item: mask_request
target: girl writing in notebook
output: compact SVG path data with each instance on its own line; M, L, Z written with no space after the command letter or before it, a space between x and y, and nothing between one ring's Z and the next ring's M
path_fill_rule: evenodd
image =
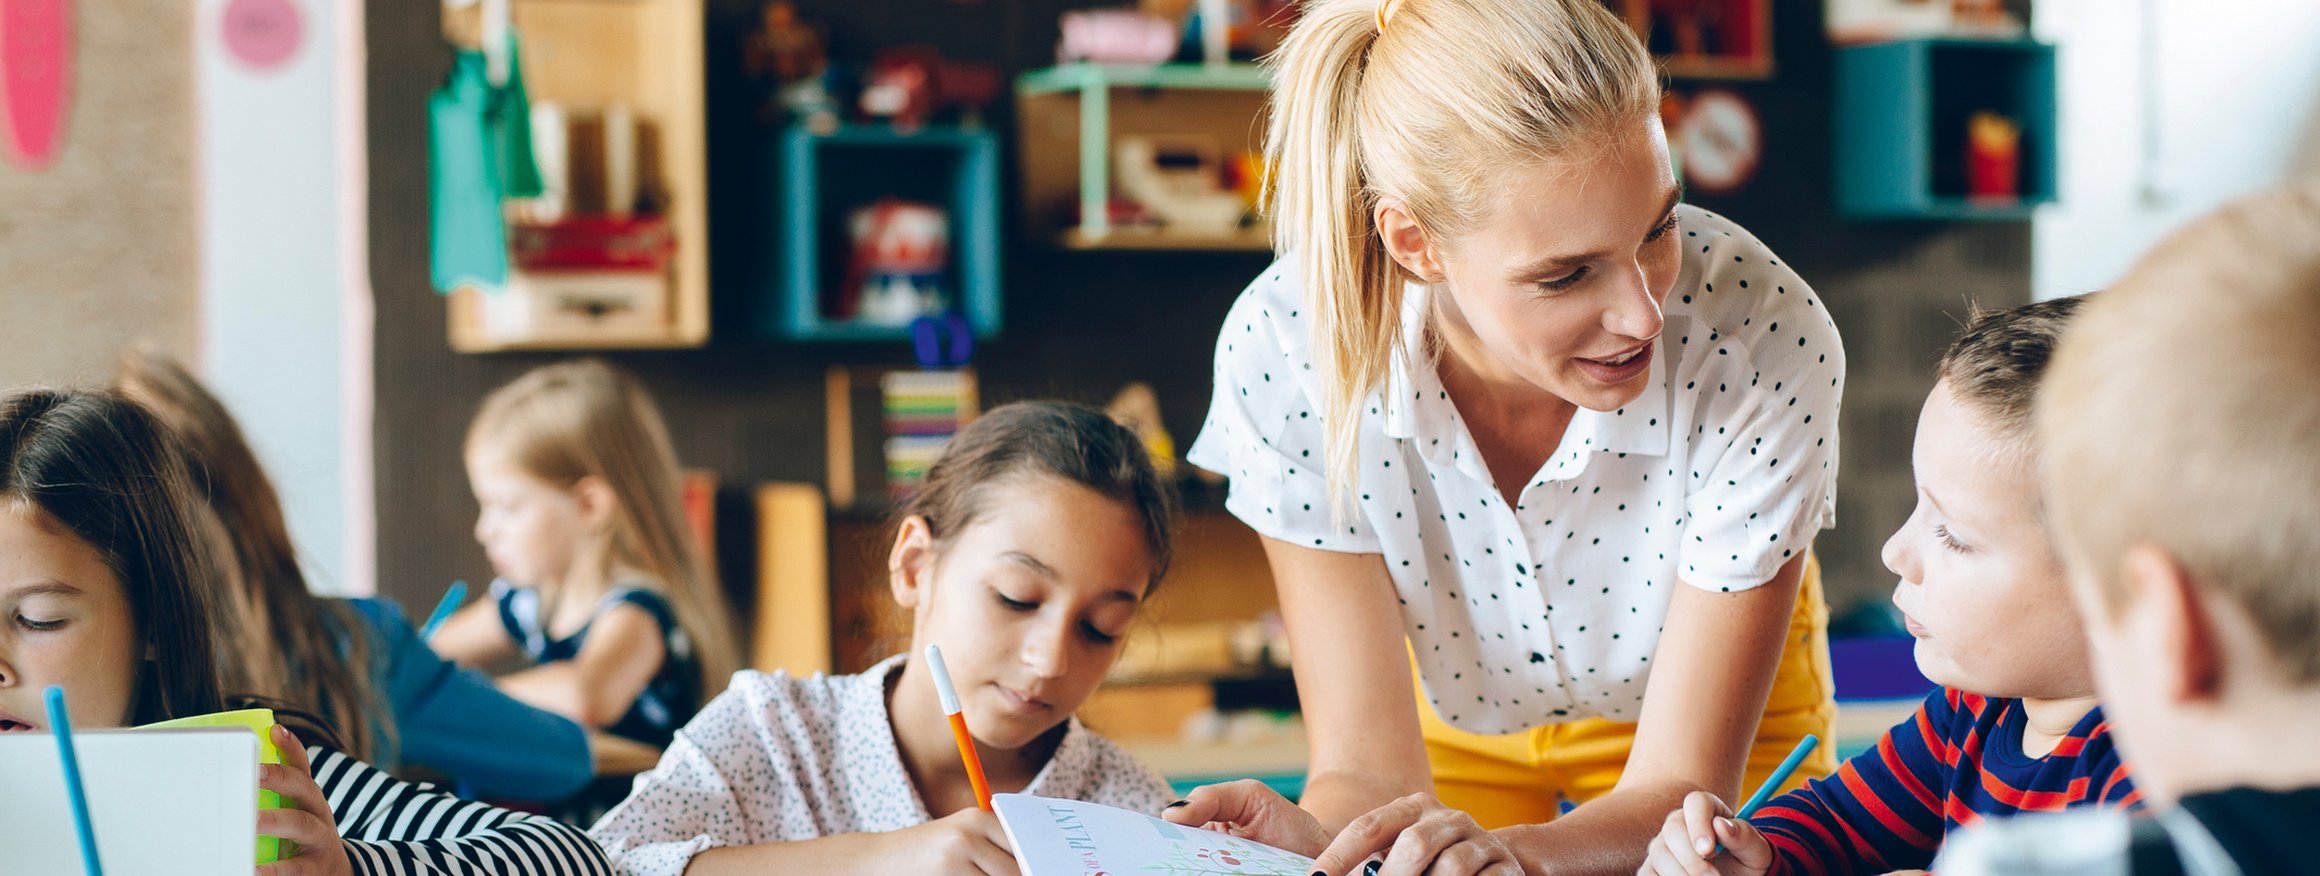
M677 735L658 767L639 778L635 792L594 828L624 873L705 875L760 872L1015 873L1015 865L995 816L980 809L923 656L927 644L940 645L991 790L1075 799L1153 813L1170 798L1164 782L1072 717L1103 679L1170 556L1172 500L1136 436L1096 411L1054 403L1016 403L990 411L954 437L901 518L889 556L889 588L914 622L910 649L857 675L800 677L746 672Z
M220 661L239 665L243 649L270 647L263 638L247 635L233 615L216 607L227 593L210 521L168 436L145 410L113 394L35 390L0 399L0 732L43 730L42 690L61 685L78 724L96 728L143 724L223 711L235 703ZM271 730L286 763L260 768L259 787L276 792L296 808L260 811L257 832L296 843L296 855L261 872L302 874L501 873L610 873L602 852L577 831L552 820L490 807L401 782L327 744L333 734L317 725L298 737L279 725Z
M488 396L467 435L466 464L480 510L475 532L498 575L490 599L469 606L447 620L430 642L443 655L468 666L486 665L521 656L535 665L498 679L510 696L657 748L722 686L740 662L729 610L681 510L677 467L666 429L654 403L632 378L595 359L538 368Z
M349 754L391 771L408 762L438 769L484 797L540 801L561 800L579 791L593 775L587 734L571 719L524 704L499 691L487 677L447 662L426 646L394 603L382 599L329 599L310 592L292 545L281 505L270 480L224 404L176 362L156 354L140 353L125 358L115 385L169 428L185 455L196 491L221 524L228 563L223 607L240 615L245 629L274 647L253 649L242 663L250 691L320 715L344 734Z

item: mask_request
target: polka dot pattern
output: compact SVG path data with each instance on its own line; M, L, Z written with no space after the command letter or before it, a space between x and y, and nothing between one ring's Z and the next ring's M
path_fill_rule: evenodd
M1322 413L1302 287L1289 261L1276 262L1241 295L1219 333L1212 407L1188 459L1231 478L1228 509L1271 539L1333 551L1379 554L1395 582L1427 697L1441 718L1466 731L1499 734L1584 717L1636 720L1674 585L1730 592L1760 585L1834 521L1838 413L1845 359L1836 327L1805 283L1752 235L1722 217L1686 205L1680 209L1684 256L1644 394L1618 411L1578 411L1545 464L1520 490L1500 491L1434 369L1397 364L1385 388L1361 407L1359 470L1349 520L1332 521L1322 465ZM1416 350L1428 290L1412 285L1405 296L1405 336Z
M693 856L709 848L812 839L849 833L894 831L926 823L931 817L901 762L885 700L887 680L903 666L905 657L895 656L858 675L797 677L748 671L736 673L727 689L680 731L656 768L638 777L634 792L591 830L623 874L681 874ZM1112 743L1087 730L1074 717L1054 755L1024 791L1030 794L1094 802L1144 812L1156 812L1172 798L1167 784Z

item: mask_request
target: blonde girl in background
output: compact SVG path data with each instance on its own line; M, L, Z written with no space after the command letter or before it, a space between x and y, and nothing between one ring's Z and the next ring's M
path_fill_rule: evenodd
M488 599L464 608L444 623L431 642L443 655L465 665L484 666L521 657L533 665L498 678L501 688L519 700L628 739L660 748L724 683L740 664L730 609L681 511L679 475L664 421L635 379L598 360L581 360L538 368L488 396L468 432L465 463L480 510L475 532L497 575Z
M1334 874L1382 854L1387 873L1634 873L1663 816L1693 790L1729 795L1770 771L1807 732L1827 736L1834 712L1813 538L1832 521L1844 355L1833 323L1791 268L1737 223L1683 204L1659 120L1659 73L1636 36L1597 0L1312 0L1273 59L1269 206L1282 256L1244 291L1218 333L1213 405L1189 460L1231 478L1228 508L1265 538L1312 746L1303 812L1252 784L1203 788L1167 818L1217 823L1314 854ZM1798 777L1825 775L1835 764L1825 746Z
M1092 408L1025 401L992 409L952 438L917 497L902 511L889 558L889 589L912 618L910 649L858 674L798 676L747 672L680 733L657 768L639 777L633 794L592 829L625 875L660 876L760 873L1013 874L1017 871L998 819L978 806L923 656L926 645L940 645L993 792L1021 792L1155 812L1170 798L1167 784L1073 717L1108 672L1141 608L1166 571L1171 551L1174 501L1136 435Z

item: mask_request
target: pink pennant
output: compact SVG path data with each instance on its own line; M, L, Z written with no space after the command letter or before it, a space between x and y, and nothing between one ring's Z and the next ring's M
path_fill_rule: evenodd
M43 169L54 160L60 144L70 93L72 62L72 27L71 0L0 0L0 123L4 121L6 152L15 163L29 170Z

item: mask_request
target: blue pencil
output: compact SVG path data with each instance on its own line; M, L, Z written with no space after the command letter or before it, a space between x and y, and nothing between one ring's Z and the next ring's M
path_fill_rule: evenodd
M59 749L63 774L74 816L82 855L87 876L103 876L94 831L72 739L72 731L62 688L51 685L44 690L46 713Z
M467 588L467 583L462 580L453 582L418 633L422 641L431 638L432 633L452 614L460 607L464 600Z
M1816 735L1806 734L1784 760L1766 779L1737 812L1736 819L1744 821L1753 815L1792 775L1802 762L1818 745L1820 741ZM1716 845L1716 853L1721 853L1723 849L1720 842Z

